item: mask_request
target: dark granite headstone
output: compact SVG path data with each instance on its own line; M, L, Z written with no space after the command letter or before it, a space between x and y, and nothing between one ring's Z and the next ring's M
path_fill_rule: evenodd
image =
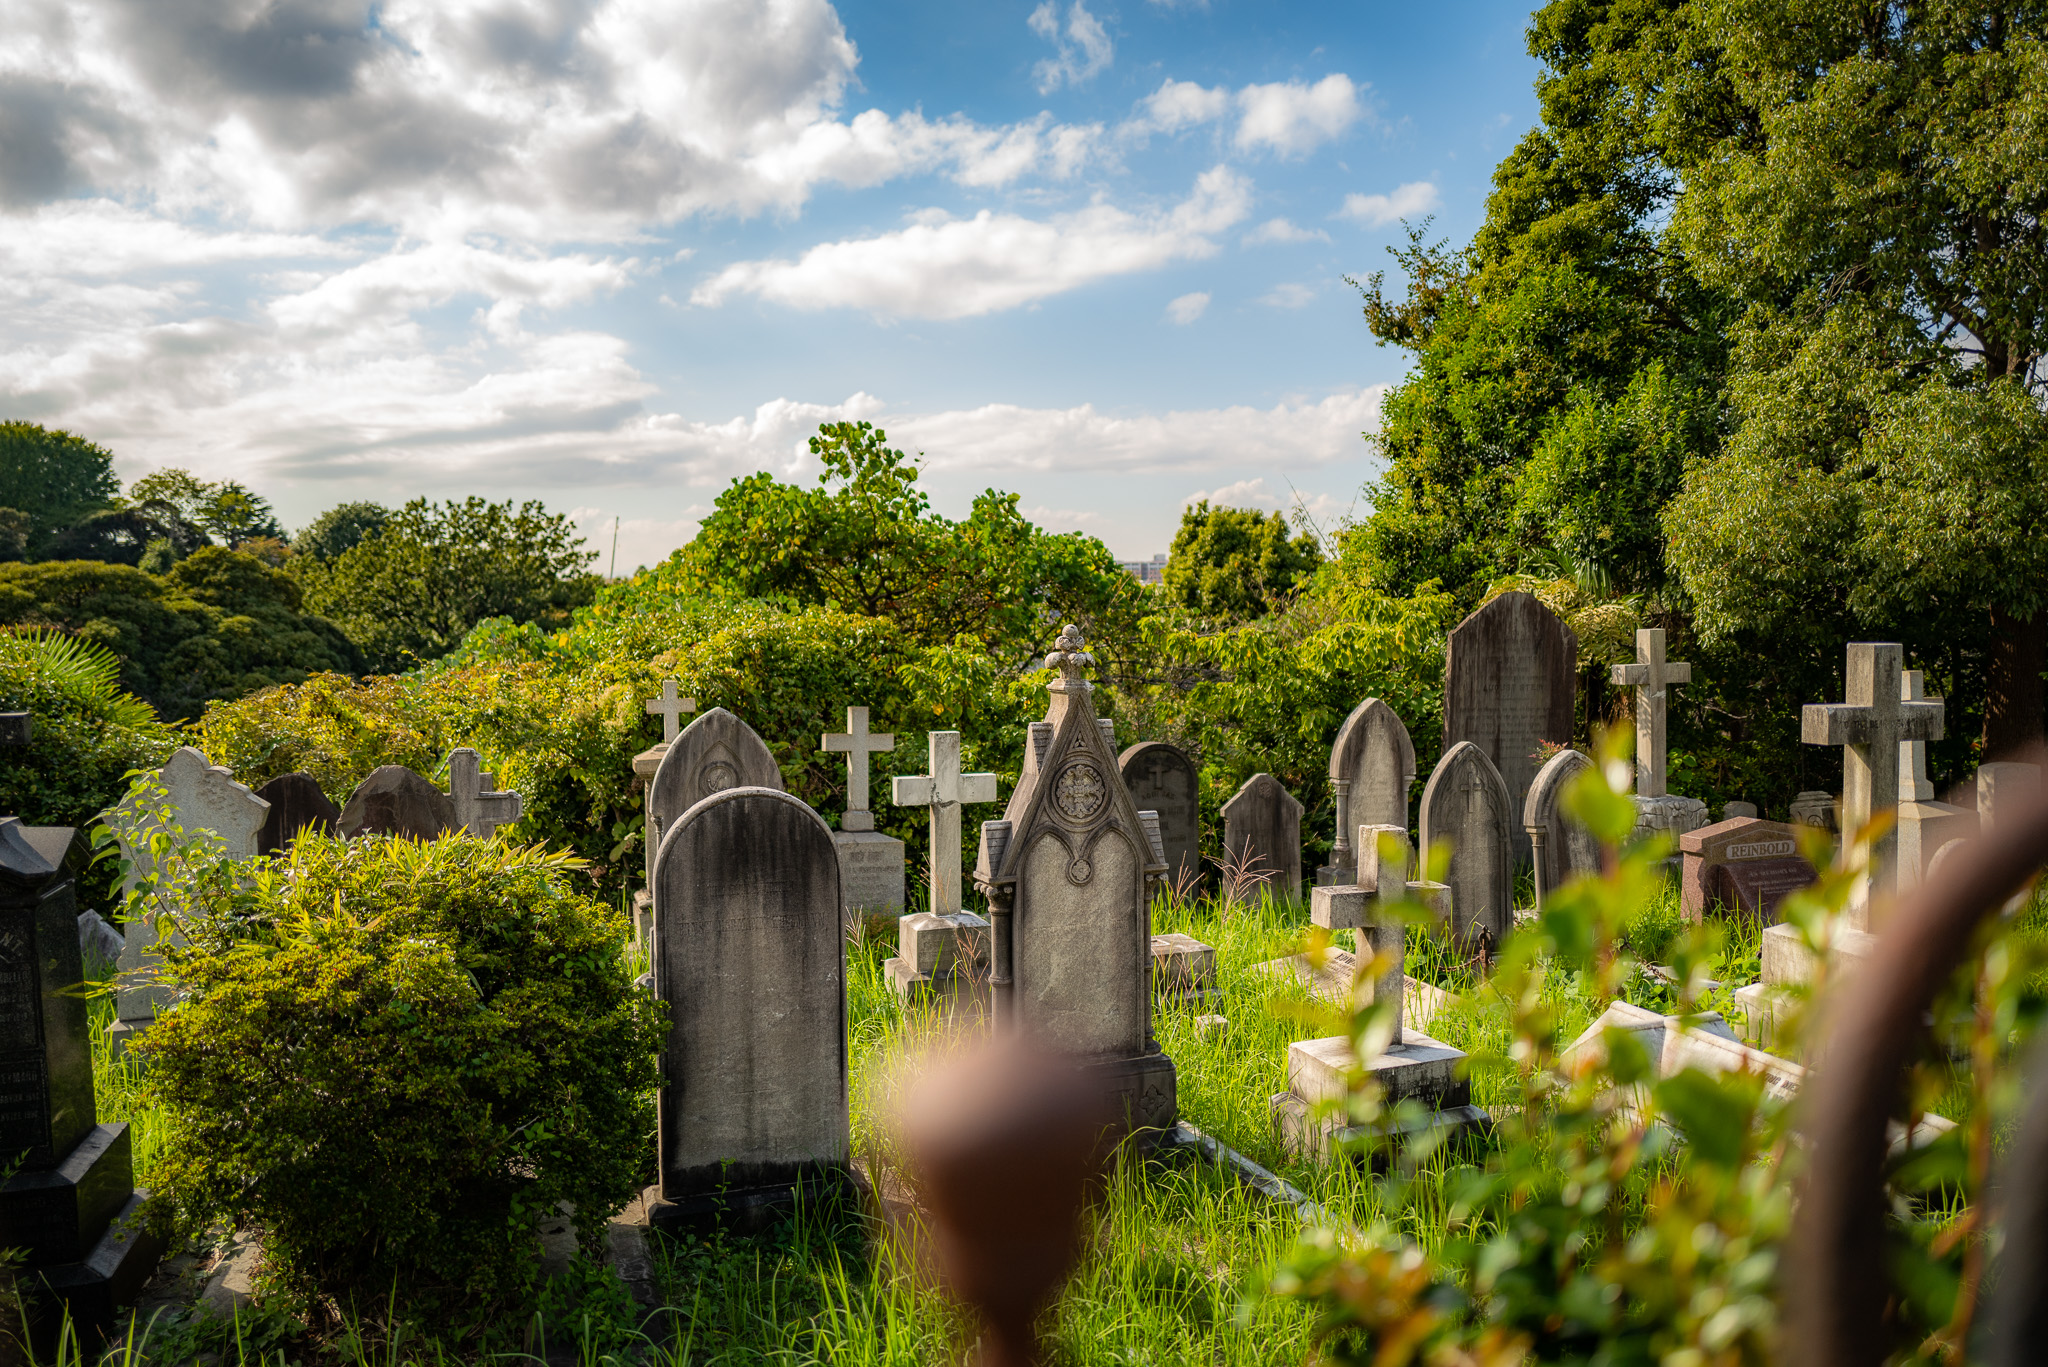
M1508 791L1512 812L1518 816L1540 763L1536 757L1540 742L1568 743L1572 737L1577 685L1575 636L1556 615L1530 594L1510 591L1485 604L1450 631L1447 644L1443 747L1446 752L1461 741L1474 743L1498 771ZM1528 835L1511 818L1508 833L1516 863L1526 863L1531 850Z
M663 839L656 861L656 989L671 1012L658 1112L661 1203L649 1214L658 1224L681 1225L717 1218L740 1219L787 1204L800 1185L838 1186L849 1157L844 942L839 864L830 829L809 807L786 793L750 785L716 792L678 816Z
M1815 876L1812 867L1805 859L1795 855L1719 865L1714 871L1709 895L1722 906L1771 923L1776 922L1778 906L1788 894L1811 885Z
M269 803L270 808L257 839L258 853L276 854L286 850L301 831L309 830L318 835L333 836L342 815L313 778L304 772L294 772L274 778L256 789L256 795Z
M1202 874L1198 775L1188 754L1165 742L1143 742L1124 749L1118 760L1120 773L1138 811L1157 811L1161 840L1168 867L1166 879L1170 888L1197 887Z
M1248 878L1264 877L1275 898L1294 899L1301 895L1301 830L1302 804L1269 773L1260 773L1249 778L1221 809L1225 822L1225 862Z
M157 1262L162 1245L142 1231L139 1215L142 1198L134 1192L128 1125L96 1123L86 1001L76 990L82 979L74 881L66 865L87 855L72 828L27 827L10 817L0 819L0 1163L20 1164L0 1189L0 1245L25 1250L25 1269L19 1282L26 1295L31 1342L42 1354L52 1351L66 1308L80 1335L93 1342L112 1329L115 1304L133 1299Z
M1682 858L1681 897L1683 916L1698 922L1717 900L1725 907L1774 921L1777 906L1785 894L1812 883L1816 872L1800 852L1794 825L1738 816L1682 835L1678 844Z
M384 765L375 770L351 795L337 822L338 833L349 838L372 834L386 834L422 840L434 840L457 826L455 807L447 795L426 779L403 765Z

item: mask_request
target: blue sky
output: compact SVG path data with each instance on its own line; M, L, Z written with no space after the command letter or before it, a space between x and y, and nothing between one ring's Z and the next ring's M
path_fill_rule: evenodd
M618 517L621 569L680 545L729 479L759 469L810 479L802 441L821 419L866 416L925 458L935 502L958 516L981 487L1012 489L1045 526L1094 532L1127 558L1163 551L1189 498L1308 511L1323 527L1356 510L1378 398L1405 358L1372 345L1344 276L1380 269L1401 217L1435 212L1438 232L1463 241L1480 220L1491 168L1535 118L1523 7L1055 1L958 5L775 0L276 0L0 0L10 39L0 57L0 413L73 428L115 449L124 476L171 464L255 486L295 525L345 497L531 496L570 511L605 550Z

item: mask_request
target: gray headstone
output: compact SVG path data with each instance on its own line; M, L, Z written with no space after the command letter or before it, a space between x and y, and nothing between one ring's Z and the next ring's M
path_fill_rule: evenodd
M1301 894L1301 830L1302 804L1269 773L1259 773L1249 778L1220 810L1225 822L1225 861L1229 867L1243 869L1248 877L1265 876L1267 886L1277 898L1294 899Z
M1349 845L1350 837L1358 825L1386 825L1408 830L1408 797L1417 769L1413 742L1403 722L1381 699L1370 698L1359 704L1345 720L1331 748L1328 771L1336 801L1337 838L1333 843L1330 877L1340 880L1356 869L1359 853Z
M1475 944L1483 932L1491 946L1499 946L1511 928L1513 888L1510 839L1518 828L1515 804L1498 770L1476 744L1462 741L1446 751L1426 785L1421 805L1421 840L1425 853L1441 840L1451 843L1450 865L1442 881L1450 888L1453 931L1461 944Z
M1450 632L1447 646L1443 746L1446 753L1463 741L1480 748L1507 786L1512 812L1517 816L1539 766L1539 743L1567 744L1572 736L1577 686L1575 636L1556 615L1530 594L1510 591L1483 605ZM1511 851L1518 862L1529 858L1529 839L1517 822L1510 821Z
M1744 801L1730 801L1723 806L1722 820L1730 820L1742 817L1756 818L1760 814L1755 804Z
M271 805L257 837L257 852L273 855L287 849L300 832L310 830L316 835L331 836L336 832L341 812L326 795L316 780L304 772L294 772L271 779L256 790L256 795Z
M1793 823L1832 831L1836 829L1836 803L1833 794L1822 790L1808 790L1798 793L1790 804L1790 818Z
M1202 875L1198 774L1189 755L1166 742L1142 742L1125 749L1118 759L1118 769L1138 811L1156 811L1170 887L1197 887Z
M1532 839L1540 900L1575 876L1600 872L1601 852L1596 838L1564 810L1563 797L1570 782L1593 767L1592 761L1580 752L1565 749L1551 758L1538 772L1529 789L1522 808L1522 826Z
M403 765L379 766L351 795L337 823L338 834L351 839L366 835L381 834L420 840L433 840L458 827L455 809L448 796L430 781Z
M772 753L753 729L721 706L698 715L662 755L648 789L646 838L651 859L658 850L670 824L695 804L716 793L738 787L762 787L782 791L785 785Z
M656 859L656 985L671 1014L659 1108L659 1154L663 1200L684 1218L758 1195L784 1192L809 1179L832 1180L849 1156L844 946L839 865L828 826L801 801L776 789L740 785L715 792L677 816Z
M496 790L496 773L481 770L481 754L472 748L462 747L452 751L449 759L450 777L449 799L454 811L456 825L470 837L489 839L499 827L515 823L522 813L523 803L520 793Z

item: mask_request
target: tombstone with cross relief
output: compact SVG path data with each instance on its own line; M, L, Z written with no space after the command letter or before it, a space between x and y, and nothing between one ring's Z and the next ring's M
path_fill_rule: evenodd
M842 890L850 926L856 918L869 913L900 916L904 908L905 843L875 830L874 814L869 805L871 787L870 756L894 752L895 736L870 732L868 707L848 706L846 732L824 734L820 745L825 752L847 755L846 807L833 837L841 868Z
M988 921L961 908L961 807L995 802L998 781L993 773L961 773L961 732L935 731L928 734L928 774L894 777L891 795L893 805L927 807L930 813L929 910L903 917L899 923L899 954L884 965L895 991L907 997L935 991L951 996L970 980L986 974Z

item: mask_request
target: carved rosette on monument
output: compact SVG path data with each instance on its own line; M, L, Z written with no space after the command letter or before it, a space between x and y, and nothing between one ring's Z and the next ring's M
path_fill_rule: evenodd
M1167 866L1118 772L1117 755L1096 718L1084 670L1092 661L1076 628L1068 625L1045 662L1057 672L1046 722L1036 725L1023 772L1001 821L984 823L975 878L988 900L993 942L992 998L996 1029L1018 1032L1088 1063L1114 1095L1129 1127L1160 1143L1177 1122L1176 1072L1152 1035L1148 880L1163 876Z

